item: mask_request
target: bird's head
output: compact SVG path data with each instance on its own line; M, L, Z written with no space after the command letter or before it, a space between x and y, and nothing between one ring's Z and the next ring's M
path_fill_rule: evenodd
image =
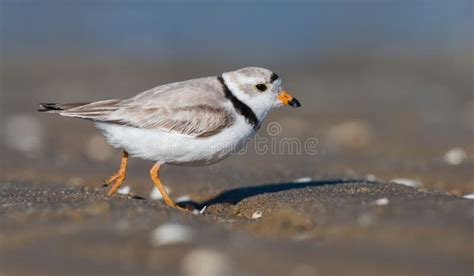
M235 71L224 73L222 76L230 90L238 99L250 107L256 114L259 119L263 119L271 109L286 105L296 108L301 106L298 100L282 89L281 84L281 80L279 76L273 72L267 69L258 67L247 67Z

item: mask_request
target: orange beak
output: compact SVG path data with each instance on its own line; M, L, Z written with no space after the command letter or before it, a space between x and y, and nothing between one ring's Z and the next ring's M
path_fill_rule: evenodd
M301 105L298 100L285 91L281 91L278 96L278 99L285 105L289 105L294 108L297 108L301 106Z

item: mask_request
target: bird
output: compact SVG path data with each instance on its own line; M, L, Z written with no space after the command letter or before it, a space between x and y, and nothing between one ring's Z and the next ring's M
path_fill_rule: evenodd
M271 110L286 105L295 108L302 106L298 100L282 89L280 76L270 70L259 67L246 67L238 70L226 72L220 75L200 78L166 84L152 88L127 99L112 99L92 102L72 103L41 103L38 112L51 113L63 116L91 120L104 135L108 143L115 148L123 150L120 167L114 174L105 180L105 186L112 185L107 194L111 196L119 189L125 179L129 156L149 160L155 162L149 172L153 184L160 192L166 205L179 208L166 191L159 177L160 168L166 164L190 166L201 166L213 164L233 154L243 147L256 133L265 118Z

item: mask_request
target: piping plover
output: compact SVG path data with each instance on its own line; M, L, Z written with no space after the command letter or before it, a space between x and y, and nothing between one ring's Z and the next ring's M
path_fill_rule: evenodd
M281 79L270 70L256 67L247 67L239 70L225 73L219 76L208 77L167 84L153 88L128 99L116 99L85 103L42 103L39 112L54 113L63 116L87 119L94 121L97 128L102 131L111 146L123 149L123 154L120 169L105 181L106 185L113 184L107 195L111 196L120 187L126 176L126 171L129 154L133 157L138 157L156 162L150 171L151 180L161 193L166 204L172 207L176 206L164 188L158 176L159 169L164 164L189 165L207 165L223 159L240 149L256 132L271 109L286 105L299 108L300 102L281 89Z

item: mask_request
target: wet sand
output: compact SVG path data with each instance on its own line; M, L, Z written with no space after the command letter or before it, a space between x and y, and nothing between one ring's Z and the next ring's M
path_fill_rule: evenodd
M216 275L348 275L469 275L472 271L472 222L474 215L474 201L430 190L423 190L392 183L372 182L344 179L327 179L300 183L278 183L236 188L219 192L202 202L192 202L207 207L202 214L170 209L160 201L127 195L118 195L111 198L104 197L105 189L86 184L73 186L61 183L2 182L0 188L1 219L0 236L0 266L4 275L33 275L135 274L156 275L189 273L190 267L195 275L205 275L209 270ZM154 241L154 229L171 223L186 230L184 234L161 244ZM165 231L158 236L164 239L170 234Z

